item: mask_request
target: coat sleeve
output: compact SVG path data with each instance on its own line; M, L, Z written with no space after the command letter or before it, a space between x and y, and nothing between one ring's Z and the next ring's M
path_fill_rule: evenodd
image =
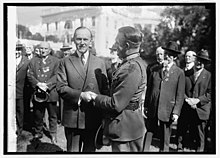
M54 65L53 72L53 73L50 79L46 82L49 90L50 90L50 91L56 87L57 79L57 73L59 65L59 60L58 59L54 59L56 60Z
M177 88L176 93L176 100L174 108L173 113L174 114L180 115L180 112L184 101L185 87L185 75L183 71L181 69L180 74L178 80Z
M131 67L127 69L122 70L118 75L118 78L114 81L112 82L117 82L112 84L115 84L113 93L111 97L110 97L103 95L98 95L95 100L95 106L98 107L108 110L113 110L117 112L121 112L123 110L127 107L130 101L130 100L137 90L139 85L141 81L141 72L140 67L138 70L137 66L135 67Z
M79 99L81 91L79 90L74 89L69 86L68 87L67 77L67 73L64 60L61 60L57 73L57 82L56 86L58 94L65 100L66 100L71 103L74 104L78 104Z
M33 89L35 89L38 82L39 82L35 76L34 73L35 68L34 67L34 62L35 64L34 60L31 60L28 65L28 69L27 74L28 81L29 81Z

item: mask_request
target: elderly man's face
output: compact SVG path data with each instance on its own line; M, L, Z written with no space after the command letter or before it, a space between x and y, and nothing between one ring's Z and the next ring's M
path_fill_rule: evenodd
M194 62L195 62L195 55L194 57L195 53L191 51L188 51L185 55L185 62L188 64Z
M41 56L44 57L48 56L50 52L50 48L49 43L45 42L41 43L39 47Z
M164 58L164 50L162 48L158 48L156 51L156 56L157 62L161 64L162 62L163 64Z
M91 43L91 32L90 34L89 30L85 29L80 29L78 30L77 30L76 34L75 32L74 42L79 53L85 53L88 49L89 51L89 47Z

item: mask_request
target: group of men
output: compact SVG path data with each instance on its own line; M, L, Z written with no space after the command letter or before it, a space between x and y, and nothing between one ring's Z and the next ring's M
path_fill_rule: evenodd
M157 62L146 67L143 60L140 56L140 47L144 37L140 31L130 26L119 28L113 47L121 61L116 70L111 72L110 78L104 61L92 53L90 47L92 40L92 33L87 27L80 27L75 30L73 38L76 47L76 51L68 55L64 58L60 60L50 54L50 46L47 42L43 42L39 45L40 55L33 58L29 61L20 55L17 59L18 63L17 70L16 90L22 91L26 74L29 82L34 90L33 105L34 109L34 139L41 139L43 136L43 129L45 109L47 109L49 117L49 129L52 143L57 144L57 102L59 97L63 100L62 115L62 123L67 144L67 152L95 152L97 147L97 132L102 128L101 143L106 139L110 142L113 152L142 152L150 151L150 147L153 135L160 127L160 151L169 152L171 129L172 122L178 122L178 149L183 149L182 141L184 137L189 124L195 132L197 147L197 151L204 151L204 129L210 113L211 105L210 88L211 90L211 76L209 72L204 69L204 64L210 60L206 51L202 51L197 54L193 53L194 57L190 53L186 52L186 59L192 70L181 70L175 63L176 57L180 54L177 43L171 41L164 47L159 47L156 52L157 58ZM23 105L22 94L16 98L17 117L18 133L21 133L22 127L20 119L22 117L20 111ZM146 89L144 105L144 110L142 107L142 97ZM189 114L194 118L195 122L189 121L187 122ZM19 51L19 47L16 47L16 56ZM196 58L194 61L187 58ZM22 66L21 72L18 72ZM184 127L185 132L181 129Z

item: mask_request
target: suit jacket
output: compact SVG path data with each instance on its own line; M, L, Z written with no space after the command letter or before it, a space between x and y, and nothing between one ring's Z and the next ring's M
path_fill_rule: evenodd
M28 71L27 76L30 83L34 90L36 89L36 86L38 82L42 82L47 83L47 85L49 89L49 98L47 102L54 102L58 101L58 95L56 90L57 76L57 71L59 64L59 59L53 56L49 55L45 62L46 62L45 65L42 61L42 58L36 57L32 58L30 62L28 67Z
M106 96L102 95L98 95L95 100L95 106L105 110L107 112L106 117L104 129L104 134L108 136L111 140L118 141L130 141L135 140L143 136L145 132L145 126L140 105L141 96L144 91L146 84L146 69L143 65L141 57L137 57L128 61L124 63L114 72L112 80L111 91L111 97Z
M150 118L156 117L157 114L158 119L165 122L169 122L171 118L171 115L174 114L180 115L180 113L184 99L185 85L185 76L182 70L174 64L170 69L167 75L168 76L163 76L163 69L159 68L152 72L151 76L150 76L145 99L145 103L144 105L147 109L147 116Z
M101 123L101 119L102 117L100 111L93 106L92 102L88 103L81 101L80 106L78 104L81 92L92 91L98 94L108 94L109 92L108 82L106 72L105 64L103 60L95 56L90 53L86 66L86 68L82 65L81 61L76 52L75 53L63 59L60 64L57 75L58 82L57 85L57 90L59 94L64 100L63 115L62 123L65 127L82 129L89 128L93 129L98 127Z
M186 77L186 89L185 93L186 97L193 98L197 98L201 101L197 104L196 112L197 110L198 115L201 120L208 120L209 118L211 107L211 73L209 72L205 69L203 69L196 82L194 79L194 74L190 74L192 75Z
M21 98L23 98L24 88L26 82L25 82L26 80L28 67L29 61L27 58L28 57L22 56L21 62L19 64L16 69L16 99Z

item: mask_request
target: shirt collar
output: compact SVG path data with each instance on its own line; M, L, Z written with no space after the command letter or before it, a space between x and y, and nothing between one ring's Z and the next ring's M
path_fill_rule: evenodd
M194 66L194 62L190 62L192 63L186 64L185 70L189 70Z
M138 53L134 53L136 54L132 54L126 57L123 61L123 63L131 59L133 59L141 55Z
M174 62L169 63L166 67L166 70L169 71L172 66L173 66ZM165 69L164 67L163 69Z
M89 55L89 51L87 50L84 54L85 61L87 61ZM76 51L79 57L80 57L80 59L82 54L80 52Z

